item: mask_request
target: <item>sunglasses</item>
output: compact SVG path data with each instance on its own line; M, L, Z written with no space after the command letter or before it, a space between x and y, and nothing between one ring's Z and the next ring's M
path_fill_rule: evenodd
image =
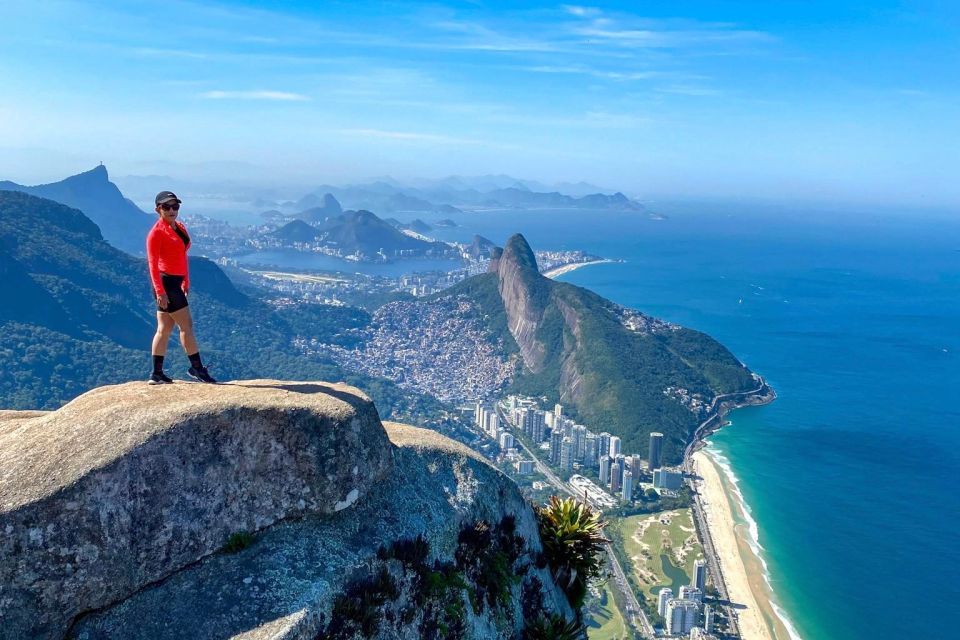
M179 211L180 207L180 203L174 203L172 204L164 204L160 205L163 211L168 211L170 210Z

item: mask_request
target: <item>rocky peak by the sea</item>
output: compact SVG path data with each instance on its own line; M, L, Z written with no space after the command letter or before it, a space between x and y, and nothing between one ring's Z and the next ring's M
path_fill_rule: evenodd
M498 287L507 316L509 328L522 354L525 366L535 373L541 371L545 364L546 348L536 335L542 319L544 311L548 302L550 282L540 274L534 253L523 236L516 233L508 239L497 262Z
M28 638L133 639L193 638L386 638L435 637L496 638L520 638L530 621L549 615L574 616L548 569L536 562L541 547L535 515L513 482L468 449L433 432L380 421L374 404L358 390L337 383L252 380L213 386L185 383L153 387L135 382L92 390L54 412L0 411L0 639ZM493 585L486 564L506 557L510 579Z

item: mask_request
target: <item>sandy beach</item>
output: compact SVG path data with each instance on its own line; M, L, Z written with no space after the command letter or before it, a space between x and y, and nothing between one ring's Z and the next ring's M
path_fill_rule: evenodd
M771 592L764 575L764 568L761 560L750 547L748 526L738 499L723 471L707 453L699 451L692 456L695 474L703 479L697 481L697 487L709 530L719 561L730 599L734 603L743 640L791 640L791 636L783 622L775 613L771 600Z
M557 277L583 267L591 265L609 263L614 261L607 259L600 260L585 262L568 264L543 272L543 275L548 278L554 279Z

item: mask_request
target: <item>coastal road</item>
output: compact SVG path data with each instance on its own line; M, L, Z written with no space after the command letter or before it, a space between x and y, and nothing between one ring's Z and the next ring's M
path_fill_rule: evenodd
M651 638L655 636L653 627L641 606L629 583L617 557L610 544L604 545L614 578L613 585L621 596L620 601L627 603L624 613L632 625L636 628L646 637ZM514 439L532 459L537 470L544 475L550 484L555 488L578 499L582 499L599 511L597 506L590 503L586 495L581 496L576 490L558 477L547 465L543 463L535 453L518 437ZM499 403L495 407L501 423L512 426Z
M714 578L713 582L723 600L730 601L726 583L707 523L700 493L697 489L691 457L702 444L712 422L721 422L726 412L723 410L722 403L733 399L737 406L745 406L753 403L739 404L737 400L745 400L764 392L771 393L762 377L758 377L760 384L753 390L716 396L710 406L710 416L699 425L694 434L693 438L684 451L683 469L688 474L688 480L693 496L692 511L694 518L694 524L699 534L709 571ZM731 630L739 637L739 630L734 609L728 608Z
M697 427L691 440L685 448L683 460L683 468L687 473L691 473L690 457L703 443L703 439L707 433L708 426L715 421L722 421L726 411L718 411L718 403L722 403L729 399L734 399L738 397L749 398L769 389L763 377L757 376L760 384L756 389L742 392L737 392L715 396L708 411L711 415ZM737 406L748 406L751 402L744 405L737 404Z

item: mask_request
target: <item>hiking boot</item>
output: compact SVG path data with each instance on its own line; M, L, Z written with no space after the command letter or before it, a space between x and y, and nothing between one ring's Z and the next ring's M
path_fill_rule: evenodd
M162 372L153 372L148 380L148 384L152 385L163 384L168 384L173 383L173 380L167 376Z
M196 367L190 367L187 373L193 378L200 382L207 383L214 383L218 382L210 376L206 367L194 368Z

